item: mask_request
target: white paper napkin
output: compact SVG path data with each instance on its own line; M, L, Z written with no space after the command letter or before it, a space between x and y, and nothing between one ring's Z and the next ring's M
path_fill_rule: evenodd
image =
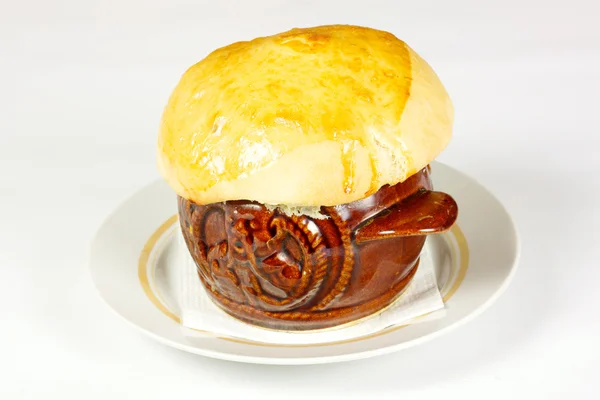
M179 263L181 267L181 296L179 300L181 311L181 324L185 335L197 337L231 337L253 341L277 344L315 344L350 339L375 333L391 326L411 324L443 316L444 304L437 286L433 262L429 252L428 242L424 246L419 267L412 281L395 303L383 311L362 321L339 328L334 328L304 332L286 332L263 329L240 321L227 314L214 304L207 294L198 277L195 264L184 243L183 236L179 233L178 244Z

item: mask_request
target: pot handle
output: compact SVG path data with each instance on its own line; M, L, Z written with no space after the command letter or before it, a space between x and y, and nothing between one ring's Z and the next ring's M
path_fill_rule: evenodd
M427 190L423 189L387 210L380 213L358 229L355 234L355 240L358 244L370 241L396 237L407 236L425 235L447 231L455 223L458 213L458 206L452 197L445 193Z

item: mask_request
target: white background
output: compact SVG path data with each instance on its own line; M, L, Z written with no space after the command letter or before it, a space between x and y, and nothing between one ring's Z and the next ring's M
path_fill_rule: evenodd
M596 398L600 367L600 242L599 114L600 97L600 3L592 0L546 1L344 1L153 1L131 0L24 2L1 0L0 13L0 398L258 398L380 398L441 399L457 396L464 398ZM407 42L435 68L449 91L456 107L455 137L439 159L472 175L500 198L517 221L523 247L520 269L506 293L479 318L441 338L396 354L343 364L297 367L246 365L208 359L167 348L134 331L103 304L95 292L86 266L89 242L105 217L137 189L159 177L155 167L155 141L162 107L183 70L218 46L295 27L329 23L359 24L389 30Z

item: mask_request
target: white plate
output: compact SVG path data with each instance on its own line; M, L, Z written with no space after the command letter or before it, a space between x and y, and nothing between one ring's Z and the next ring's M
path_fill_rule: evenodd
M435 161L432 165L432 177L435 189L451 194L459 205L459 217L452 230L427 242L435 254L436 274L446 306L446 314L443 318L406 326L392 326L372 335L317 345L283 345L253 342L229 338L192 338L182 334L178 320L176 299L177 283L173 279L172 269L177 267L170 263L174 230L177 222L175 195L165 182L158 181L142 189L118 208L102 226L92 244L91 253L91 269L92 277L101 296L119 315L146 334L161 342L179 349L206 356L235 361L274 364L303 364L324 363L358 359L392 352L421 343L438 336L475 317L491 304L506 288L516 269L519 251L516 229L510 217L498 200L479 184L458 171Z

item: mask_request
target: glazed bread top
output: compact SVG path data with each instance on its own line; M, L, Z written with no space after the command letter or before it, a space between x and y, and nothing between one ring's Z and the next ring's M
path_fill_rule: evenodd
M363 27L340 25L332 25L293 30L270 36L233 44L216 50L186 71L171 95L162 118L158 143L158 164L160 171L177 194L198 204L206 204L230 200L250 200L267 204L300 207L345 204L368 196L384 185L402 182L428 164L445 148L452 135L453 108L447 92L431 67L402 41L390 33Z

